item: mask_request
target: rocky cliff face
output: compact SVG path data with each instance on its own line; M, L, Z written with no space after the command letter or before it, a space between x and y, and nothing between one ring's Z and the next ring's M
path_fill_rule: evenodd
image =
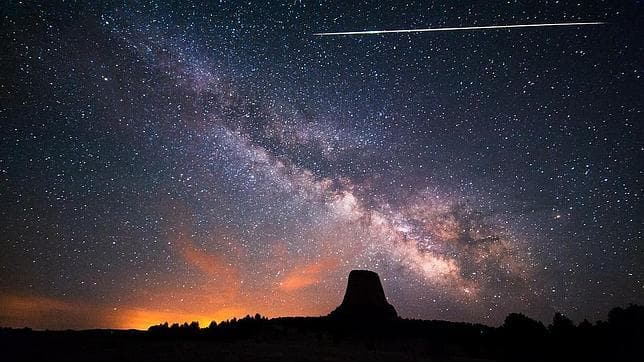
M371 320L395 319L398 317L395 308L387 302L378 274L374 272L365 270L354 270L350 272L346 292L342 304L329 315L333 318L348 319Z

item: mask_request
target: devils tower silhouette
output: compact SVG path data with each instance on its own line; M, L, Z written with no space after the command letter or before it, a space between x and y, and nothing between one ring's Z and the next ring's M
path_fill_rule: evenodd
M352 270L349 275L346 292L343 300L340 306L330 313L330 317L339 319L358 320L389 320L398 318L395 308L387 302L381 282L377 273L366 270Z

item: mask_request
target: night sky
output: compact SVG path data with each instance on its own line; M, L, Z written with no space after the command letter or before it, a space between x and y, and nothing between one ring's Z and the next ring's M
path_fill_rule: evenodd
M258 312L266 316L325 315L341 302L349 270L368 269L378 272L389 300L403 317L500 324L509 312L521 312L547 323L558 310L576 321L603 319L610 308L644 301L642 78L644 53L644 8L640 1L478 1L392 2L295 0L283 2L247 1L171 2L158 5L110 2L106 5L63 2L2 1L0 15L0 326L45 328L147 328L150 324L198 320L201 324ZM606 25L524 29L320 37L317 32L568 22L605 21Z

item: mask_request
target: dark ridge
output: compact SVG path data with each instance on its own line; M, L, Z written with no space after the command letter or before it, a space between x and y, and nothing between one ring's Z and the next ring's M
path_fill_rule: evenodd
M150 327L148 331L102 330L72 331L35 331L28 329L0 328L0 360L7 361L215 361L480 361L642 361L641 342L644 338L644 306L631 305L625 308L615 308L609 313L607 321L574 323L562 314L556 313L549 327L522 314L511 313L501 327L491 327L479 324L403 319L358 322L328 317L288 317L268 319L258 315L214 323L202 329L196 322L170 325L166 323Z
M126 330L34 331L28 328L18 329L0 328L0 360L5 361L212 361L491 361L640 361L642 356L641 343L644 338L644 307L635 305L611 310L606 321L591 323L585 320L577 325L564 315L556 313L551 324L547 326L522 314L510 313L501 327L492 327L479 324L405 319L399 318L393 306L387 302L379 277L375 272L354 269L349 275L346 292L342 304L326 317L287 317L268 319L258 314L217 323L213 321L205 328L200 327L198 322L153 325L146 331Z

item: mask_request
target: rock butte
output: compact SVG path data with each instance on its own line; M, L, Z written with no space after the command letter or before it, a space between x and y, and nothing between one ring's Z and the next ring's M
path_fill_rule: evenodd
M398 318L397 312L393 306L387 302L381 282L377 273L366 270L352 270L349 275L346 292L343 300L340 306L330 313L330 317L341 319L366 320L389 320Z

